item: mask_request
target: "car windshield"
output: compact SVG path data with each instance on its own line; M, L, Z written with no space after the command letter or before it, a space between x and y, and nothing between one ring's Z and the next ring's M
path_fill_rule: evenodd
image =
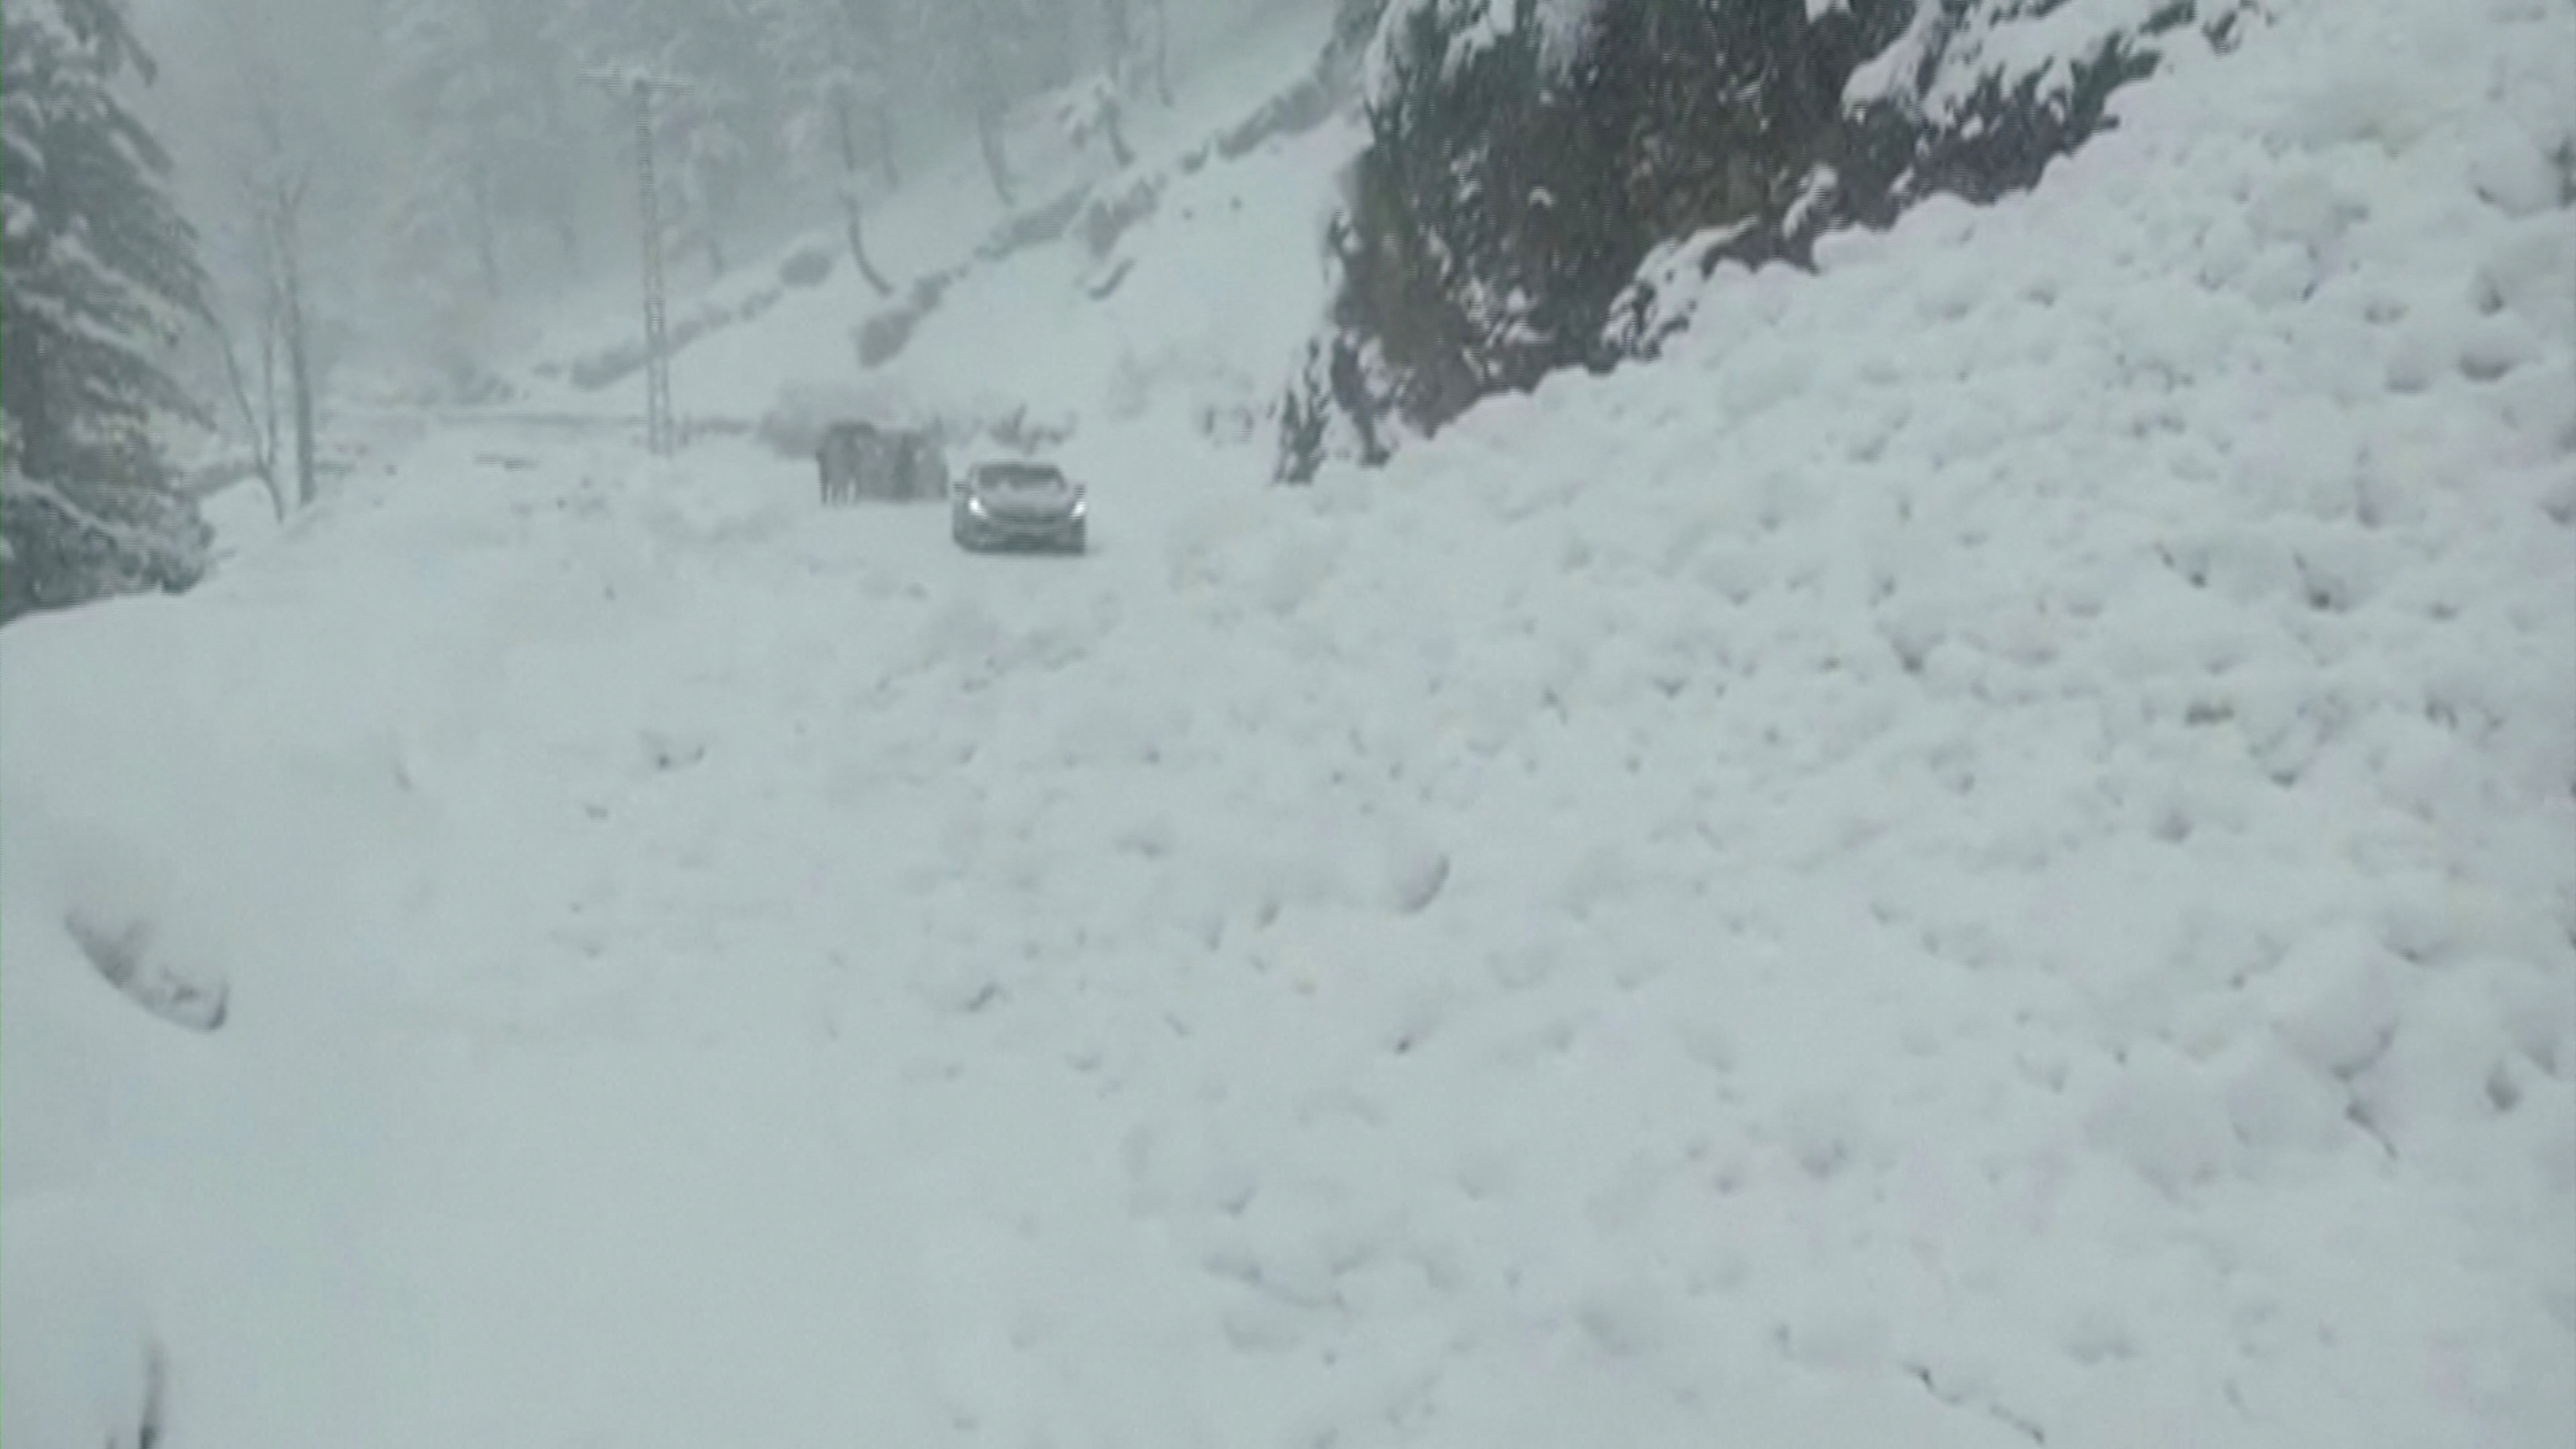
M1061 471L1052 465L1027 463L987 464L980 472L980 481L986 486L1019 489L1029 489L1061 486L1064 481Z

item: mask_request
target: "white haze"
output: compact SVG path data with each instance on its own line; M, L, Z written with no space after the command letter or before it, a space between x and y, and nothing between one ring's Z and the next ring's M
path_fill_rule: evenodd
M364 356L393 366L495 364L532 336L531 318L560 310L569 298L632 284L637 247L632 153L624 116L580 80L579 68L629 58L635 47L603 32L612 20L652 29L643 0L593 6L610 20L572 33L566 116L579 160L572 179L580 255L571 259L547 230L550 220L503 201L498 243L504 283L495 296L457 258L454 276L439 276L393 246L406 202L415 199L437 148L458 139L400 114L398 29L405 12L453 12L511 23L537 13L541 0L166 0L136 0L135 19L161 70L138 103L175 155L177 194L202 234L220 313L247 311L260 277L247 187L262 165L260 107L271 107L288 146L284 162L311 176L302 242L313 277L315 327L326 357ZM914 173L972 138L972 122L948 70L967 37L947 29L895 57L891 102L900 150ZM1171 72L1182 79L1222 55L1245 30L1300 6L1297 0L1166 0ZM829 182L804 179L755 188L737 204L742 258L801 231L836 224L836 200ZM1029 11L1058 8L1075 43L1061 69L1072 86L1103 68L1102 0L1024 0ZM920 6L923 28L945 26L970 8L958 3ZM1156 0L1126 0L1141 28ZM707 279L684 259L674 264L688 285ZM1046 104L1043 93L1017 98L1022 109Z

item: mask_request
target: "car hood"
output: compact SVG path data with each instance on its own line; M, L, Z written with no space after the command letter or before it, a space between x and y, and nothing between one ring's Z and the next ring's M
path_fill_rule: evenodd
M1037 482L1007 482L981 484L974 493L989 507L1016 513L1053 513L1066 511L1082 498L1082 492L1078 486L1059 480Z

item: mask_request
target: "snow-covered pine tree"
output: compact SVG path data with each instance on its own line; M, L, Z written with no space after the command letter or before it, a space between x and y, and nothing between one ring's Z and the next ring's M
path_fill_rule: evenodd
M204 293L194 234L168 197L168 155L117 95L114 84L128 70L149 77L149 63L109 0L14 0L5 18L5 54L0 54L0 111L5 113L5 170L0 170L0 215L5 217L6 270L0 385L25 470L40 478L150 475L157 468L144 427L158 413L194 414L195 406L164 373L154 355L198 308Z
M152 425L170 415L203 417L159 362L186 319L201 313L205 286L192 231L170 200L168 156L117 92L125 76L149 80L154 69L115 0L13 0L0 19L0 411L6 497L0 497L0 618L139 588L185 588L203 574L209 536L192 503L172 492Z
M1390 0L1336 0L1333 29L1326 45L1333 54L1356 59L1365 54L1375 38Z
M2158 37L2193 22L2222 27L2238 2L2090 10L1990 0L1341 0L1333 45L1345 51L1377 15L1364 66L1369 145L1352 166L1334 252L1340 271L1332 331L1311 350L1282 413L1282 476L1302 478L1348 434L1318 422L1352 410L1321 369L1325 356L1362 357L1359 421L1390 409L1410 429L1434 430L1479 398L1572 365L1605 366L1652 351L1673 324L1639 267L1658 249L1698 238L1690 256L1703 277L1720 262L1807 264L1816 238L1831 227L1884 224L1933 190L1981 203L2036 180L2045 164L2105 125L2110 93L2154 67Z
M1339 257L1344 279L1340 322L1364 328L1378 340L1397 381L1396 407L1417 423L1435 426L1497 386L1525 386L1546 370L1556 330L1542 315L1559 293L1525 245L1528 222L1558 199L1579 210L1586 201L1567 186L1598 174L1598 167L1552 165L1584 133L1550 110L1540 29L1496 17L1530 8L1518 0L1423 0L1397 8L1384 22L1364 103L1373 141L1350 176L1350 215Z

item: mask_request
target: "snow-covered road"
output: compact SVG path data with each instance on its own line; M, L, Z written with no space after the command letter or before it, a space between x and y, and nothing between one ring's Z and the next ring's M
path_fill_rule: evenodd
M817 510L807 470L720 442L659 473L557 441L451 433L331 520L334 547L271 552L191 601L12 633L13 679L123 629L192 650L143 673L53 671L43 781L13 771L10 821L77 810L101 836L63 894L131 881L145 842L190 839L148 904L171 952L220 960L236 1000L188 1122L112 1155L160 1280L195 1442L512 1443L878 1442L1683 1444L1721 1423L1764 1443L2050 1444L2428 1442L2460 1412L2528 1433L2565 1419L2563 1264L2503 1293L2563 1190L2491 1175L2567 1130L2564 1019L2510 955L2414 988L2372 920L2514 937L2301 841L2334 820L2331 793L2260 799L2170 772L2184 721L2098 756L2106 722L2166 688L2156 675L2072 694L2040 682L2165 637L2166 604L2098 602L2093 649L2001 637L1913 671L1823 573L1835 532L1733 491L1699 524L1584 513L1477 474L1494 425L1443 444L1444 484L1251 493L1245 456L1104 431L1076 459L1100 495L1099 551L1084 560L963 556L934 506ZM2398 1170L2463 1124L2352 1126L2353 1101L2451 1112L2418 1083L2335 1085L2424 991L2444 995L2426 1071L2487 1071L2529 1099L2459 1176ZM174 795L78 773L133 770L137 678L238 773L169 761ZM60 911L13 865L13 939ZM2091 577L2082 561L2001 585L2049 599ZM284 719L266 666L327 689ZM2355 1262L2411 1285L2394 1302Z
M1884 236L1834 240L1815 274L1721 272L1662 362L1490 403L1381 473L1263 490L1260 453L1200 439L1185 396L1086 414L1065 459L1094 486L1096 553L1080 560L962 556L936 508L817 509L808 468L714 439L664 467L554 429L439 431L198 591L12 624L0 697L0 941L12 1309L111 1324L75 1263L120 1263L172 1354L174 1448L298 1445L1618 1446L2549 1446L2576 1425L2576 597L2567 592L2576 491L2576 260L2543 137L2575 134L2561 9L2376 1L2291 8L2241 52L2142 88L2121 129L1990 213L1934 202ZM134 1011L83 965L63 920L149 924L153 960L231 984L224 1028L195 1036ZM2483 88L2488 112L2403 104Z

